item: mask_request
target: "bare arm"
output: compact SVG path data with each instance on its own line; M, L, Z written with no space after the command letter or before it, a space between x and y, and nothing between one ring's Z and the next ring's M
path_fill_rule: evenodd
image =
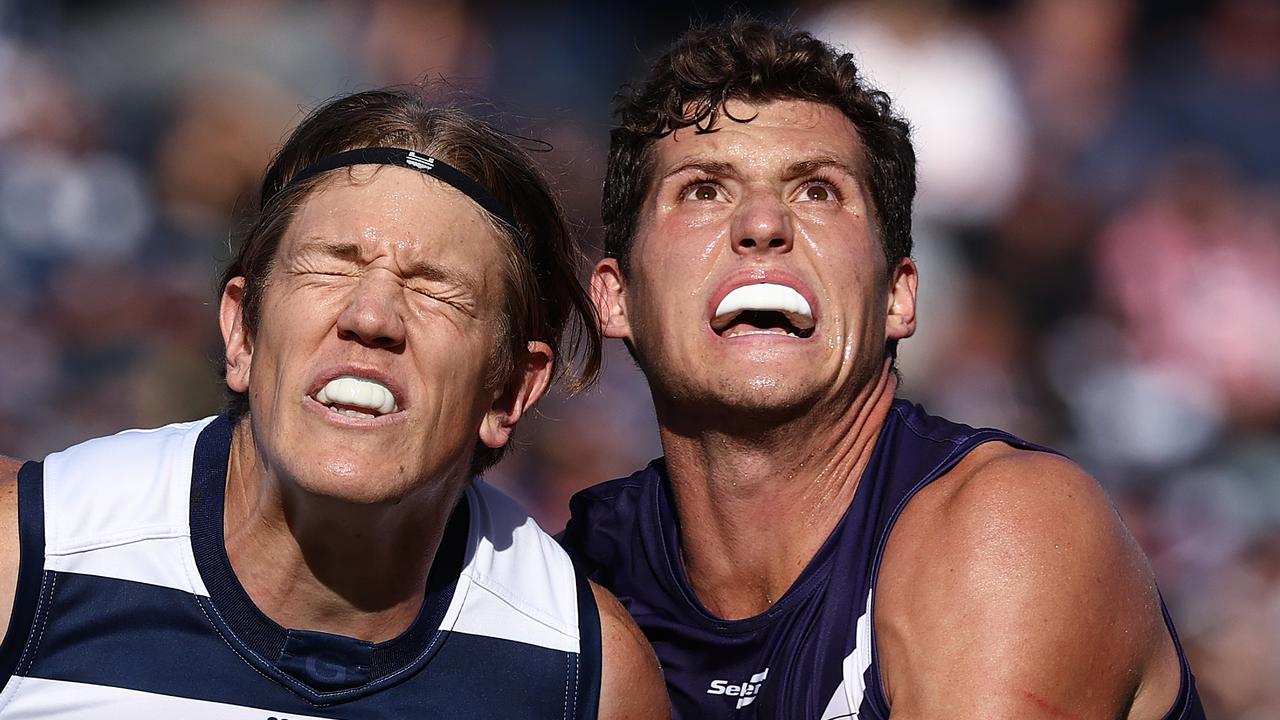
M634 621L617 600L606 590L592 582L601 622L602 652L602 671L599 713L600 720L661 720L669 717L669 700L658 662L651 647Z
M6 635L16 591L20 559L17 491L18 487L17 477L22 462L5 456L0 456L0 640Z
M894 720L957 717L1010 718L1160 718L1174 701L1180 680L1176 651L1165 627L1152 572L1143 554L1094 480L1069 461L1049 454L1015 450L1001 443L982 446L946 477L924 491L907 507L886 549L876 600L876 630L883 678Z

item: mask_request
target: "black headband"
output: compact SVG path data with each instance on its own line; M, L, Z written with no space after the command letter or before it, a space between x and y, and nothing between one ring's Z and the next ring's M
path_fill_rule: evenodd
M421 172L444 182L466 195L515 233L518 238L523 238L510 210L482 186L457 169L439 159L409 150L387 147L372 147L346 151L323 158L292 177L274 196L312 177L339 168L365 164L393 165Z

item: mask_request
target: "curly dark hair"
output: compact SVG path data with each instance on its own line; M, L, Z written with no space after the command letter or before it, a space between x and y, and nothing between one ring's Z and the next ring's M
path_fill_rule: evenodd
M513 212L523 239L519 243L512 229L494 220L493 225L506 244L507 261L502 269L507 288L502 331L497 339L490 383L502 382L531 339L546 342L555 352L556 376L573 392L591 385L600 370L602 341L593 306L579 277L584 258L568 228L563 210L528 154L507 136L461 110L429 101L427 87L406 87L368 91L337 98L316 109L297 126L271 162L262 183L260 206L243 223L244 230L233 239L236 253L221 277L220 293L234 277L245 277L243 308L245 327L252 336L258 326L262 300L278 246L300 205L339 169L291 184L291 179L323 158L351 149L392 146L440 158L476 181ZM251 410L248 395L228 390L227 415L235 422ZM503 454L478 442L471 470L478 473L495 463Z
M874 207L878 229L890 271L912 252L911 209L916 187L916 161L907 123L893 112L888 95L869 86L860 76L851 54L842 54L805 31L739 16L720 24L689 30L653 64L646 80L639 88L618 95L602 201L606 255L615 258L627 272L640 210L653 182L653 145L677 129L693 126L700 133L715 132L722 116L736 122L749 122L751 118L735 118L723 109L727 100L736 99L757 103L778 100L805 100L831 106L841 111L853 124L862 140L861 167Z

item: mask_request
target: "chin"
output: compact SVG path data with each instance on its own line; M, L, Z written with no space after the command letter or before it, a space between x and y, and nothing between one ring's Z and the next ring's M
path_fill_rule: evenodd
M388 467L353 458L334 457L330 458L317 458L303 467L294 476L297 485L308 494L354 504L368 505L399 502L412 488L412 481L404 475L404 466Z
M744 402L758 401L771 405L776 403L801 402L806 398L820 394L821 389L814 378L800 378L785 372L770 371L751 373L721 378L721 393L727 396L737 396Z
M714 394L714 403L725 411L750 415L750 422L780 423L802 416L812 408L821 394L821 388L804 386L791 378L769 375L757 375L743 378L734 378L731 382L721 385Z
M725 409L734 412L750 414L753 419L761 421L783 422L803 416L812 408L813 403L806 399L796 399L791 397L771 395L765 396L756 395L754 396L726 398L722 405Z

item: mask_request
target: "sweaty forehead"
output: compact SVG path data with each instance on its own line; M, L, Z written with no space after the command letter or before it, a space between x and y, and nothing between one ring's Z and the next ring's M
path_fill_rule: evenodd
M839 110L829 105L799 100L782 100L758 103L732 99L723 107L712 133L699 133L695 127L682 128L655 143L655 158L659 174L694 157L758 166L762 169L787 166L810 158L823 157L839 158L851 167L860 167L862 155L859 136L851 121Z
M323 238L358 244L367 252L382 252L491 263L502 244L498 230L482 209L462 193L442 182L410 170L389 166L364 166L337 171L306 198L298 209L286 235L294 240L287 245L295 246L299 238Z

